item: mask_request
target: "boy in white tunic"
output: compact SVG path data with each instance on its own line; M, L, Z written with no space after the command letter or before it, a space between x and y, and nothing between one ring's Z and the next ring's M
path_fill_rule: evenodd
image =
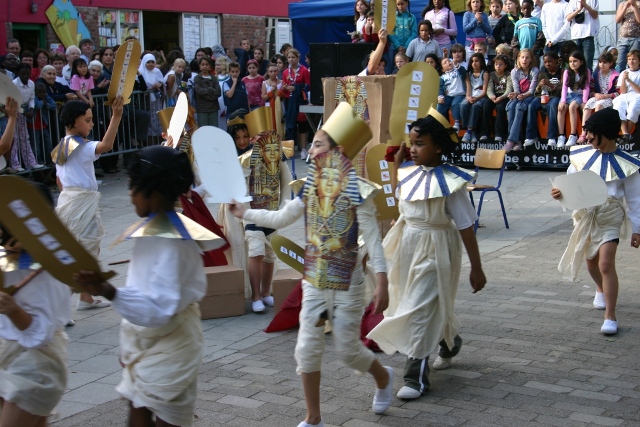
M414 122L410 127L411 157L415 165L401 165L407 153L403 143L394 157L395 164L400 166L397 173L398 183L396 193L399 199L400 217L385 238L383 245L386 257L390 264L389 281L390 301L383 320L368 334L368 338L373 339L385 353L392 354L397 351L407 356L404 375L405 383L396 396L403 399L416 399L429 390L428 356L440 347L439 354L433 365L437 370L450 367L452 357L459 352L462 341L458 335L460 325L453 311L461 267L462 242L466 248L471 266L470 283L474 293L482 289L486 283L473 227L477 216L467 194L466 185L473 177L473 172L462 169L443 161L443 155L450 156L457 147L457 138L448 121L432 107L427 117Z
M598 174L606 183L608 198L604 204L591 208L578 210L573 212L574 229L565 252L558 267L561 272L575 280L582 262L586 258L587 269L596 284L597 288L593 304L595 308L605 310L601 332L606 335L617 334L618 325L615 311L618 293L618 279L615 267L615 256L620 239L628 236L628 224L630 219L632 226L631 247L638 248L640 244L640 161L617 147L615 140L620 129L621 122L617 111L613 109L604 109L593 114L585 123L586 139L591 146L579 146L571 147L570 159L571 164L566 173L573 173L584 170L590 170ZM554 199L562 199L562 193L556 188L552 188L551 194ZM628 207L626 212L622 201L623 196Z
M320 411L320 372L325 340L324 324L327 319L332 322L336 350L344 363L358 371L371 373L377 382L372 408L376 414L382 413L390 406L394 371L389 367L383 367L372 352L360 342L360 324L364 306L364 276L362 268L362 254L358 249L358 232L362 233L367 251L376 274L376 289L373 297L376 314L385 309L388 301L386 271L373 199L378 189L357 176L349 159L354 158L372 137L367 125L353 113L351 106L346 102L340 104L321 130L316 133L309 153L312 159L306 182L296 198L279 211L249 210L242 204L229 205L233 214L259 225L278 229L290 224L305 214L306 231L305 266L303 281L303 301L295 356L302 379L308 416L297 427L324 426ZM338 144L347 151L346 156L338 150Z
M47 271L40 271L40 266L33 263L29 255L21 249L21 245L0 225L0 274L4 275L4 291L0 289L0 426L45 426L48 417L61 399L67 384L67 349L68 337L63 330L70 316L69 297L69 288L55 279ZM5 292L9 287L22 285L12 296ZM45 186L41 187L53 209L53 200Z
M94 163L102 153L112 150L123 111L124 98L118 97L113 101L111 121L102 141L90 141L86 139L90 134L94 124L90 105L82 101L68 101L61 110L60 120L66 131L66 135L58 145L52 150L51 155L56 167L58 185L61 191L56 211L62 222L97 260L100 252L100 243L104 235L99 209L100 194L95 176ZM111 306L108 302L94 299L87 293L82 293L77 304L77 311Z
M121 352L120 360L124 366L122 379L116 390L130 402L130 426L151 426L152 414L156 414L156 426L191 426L197 391L197 376L200 365L203 341L198 302L206 293L206 282L201 252L216 249L224 245L225 240L173 210L176 200L190 189L194 176L187 155L165 146L151 146L139 151L129 168L131 200L141 220L125 231L123 238L136 238L125 288L117 289L107 282L102 282L95 273L82 272L76 276L77 282L93 295L102 295L113 302L114 307L123 317L120 334Z

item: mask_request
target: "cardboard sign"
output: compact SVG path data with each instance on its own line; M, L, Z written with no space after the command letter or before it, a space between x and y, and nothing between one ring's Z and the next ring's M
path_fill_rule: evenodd
M280 235L276 235L271 238L271 245L278 259L300 273L304 273L304 249L292 241Z
M23 114L23 108L20 106L24 103L22 95L18 88L8 76L4 73L0 73L0 104L4 105L7 97L11 97L15 99L18 103L18 112Z
M120 46L116 54L111 83L110 83L106 105L110 105L117 96L123 96L125 105L131 102L130 98L134 85L141 59L141 48L140 43L136 40L128 40Z
M398 205L394 189L392 188L391 177L395 170L393 163L390 163L385 160L385 156L388 146L385 144L378 144L367 151L366 158L366 164L368 179L380 185L383 189L374 197L374 203L376 206L378 220L392 219L397 219L399 215Z
M576 210L602 205L607 199L607 189L604 180L597 174L589 170L584 170L579 172L556 177L553 182L553 186L562 192L562 197L559 201L562 206L570 210Z
M374 18L375 28L376 32L383 28L387 30L389 34L393 34L396 24L396 0L377 0L374 10Z
M63 224L36 187L31 184L26 180L16 176L0 176L0 186L3 190L0 194L0 220L13 236L15 236L32 258L37 262L55 278L78 292L85 290L75 285L73 275L81 270L93 271L98 273L103 280L107 280L116 275L114 272L101 272L98 262L74 237Z
M397 73L393 97L389 127L391 138L390 145L400 145L403 141L408 142L408 125L420 118L425 117L430 106L436 106L439 88L439 76L433 67L424 62L412 62L402 67Z
M216 127L210 126L203 126L194 132L191 142L201 181L206 190L211 196L206 201L210 203L231 203L234 199L239 202L247 202L253 199L247 195L247 184L237 154L234 141L228 133Z
M179 95L176 105L173 111L167 132L173 139L173 148L177 147L181 139L181 138L189 112L189 105L187 96L183 91Z

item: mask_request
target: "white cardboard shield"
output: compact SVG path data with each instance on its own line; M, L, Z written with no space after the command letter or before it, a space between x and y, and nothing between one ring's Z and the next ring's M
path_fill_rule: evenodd
M189 106L187 97L185 93L181 92L179 96L171 118L167 134L173 138L173 149L179 142L187 120L189 111Z
M0 103L5 104L6 98L10 96L15 99L18 103L18 112L23 114L23 110L21 106L24 102L21 93L18 88L8 76L4 73L0 73Z
M216 127L210 126L203 126L194 132L191 142L201 181L204 187L211 197L207 198L208 203L230 203L234 200L241 202L247 202L253 199L247 195L247 185L232 137L226 132Z
M571 210L575 210L597 206L603 204L607 198L607 189L604 180L594 172L588 170L584 170L579 172L556 177L553 182L553 186L562 192L562 197L559 201L564 208Z

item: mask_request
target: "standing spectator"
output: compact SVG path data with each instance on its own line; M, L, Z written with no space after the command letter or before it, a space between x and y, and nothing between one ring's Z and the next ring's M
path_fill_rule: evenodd
M282 80L283 71L287 68L288 64L285 56L281 54L277 54L272 57L271 62L277 65L278 69L278 79Z
M186 65L185 60L179 58L174 61L172 69L165 75L164 80L166 87L167 98L166 105L168 107L173 107L176 105L177 99L181 91L182 83L182 78ZM205 55L200 58L209 57Z
M36 49L34 54L35 60L35 65L33 66L31 75L30 79L35 82L41 75L41 71L45 65L50 65L51 61L51 56L46 50L38 48Z
M522 5L522 13L523 17L515 24L514 33L514 37L512 41L512 46L521 49L531 49L536 54L544 45L543 25L539 18L531 16L531 12L533 7L533 0L523 0Z
M354 12L355 14L354 19L354 23L356 27L356 32L360 34L364 34L364 26L366 22L366 16L370 9L369 3L365 0L357 0L354 6Z
M155 67L156 61L154 54L145 54L138 70L139 74L143 79L147 87L151 92L149 95L149 110L151 117L148 135L152 137L161 135L162 129L156 113L163 109L164 87L164 80L161 71Z
M280 50L280 54L284 56L286 58L288 54L289 50L290 50L294 47L292 45L288 43L284 43L281 47Z
M230 62L227 56L221 56L215 59L215 71L220 87L221 91L218 100L219 106L220 108L218 114L218 127L223 130L227 132L227 119L226 121L227 113L227 109L224 101L223 88L224 84L231 80L231 77L229 75L229 66Z
M221 94L221 88L217 77L211 74L213 66L210 58L206 56L200 59L200 73L194 79L194 88L196 99L196 109L198 126L218 126L218 110L220 109L218 99Z
M232 62L231 61L226 52L225 48L220 44L216 44L212 46L212 60L216 60L221 57L222 57L226 58L228 63Z
M262 98L262 84L264 81L264 77L258 73L259 65L255 58L247 62L248 75L242 78L242 81L245 85L249 99L250 111L254 110L264 105L264 102Z
M51 60L51 64L54 68L56 72L56 81L62 85L68 87L68 85L62 74L63 69L66 64L65 56L58 52L57 52L52 55Z
M258 63L259 67L258 70L258 74L262 76L266 76L268 67L270 63L270 61L264 58L265 54L264 49L260 47L256 47L254 50L254 60Z
M34 53L28 50L26 50L22 52L21 57L21 63L25 63L29 64L33 69L34 63Z
M637 0L625 0L620 3L616 13L616 23L620 24L619 37L617 42L618 58L617 67L619 72L625 71L627 62L627 53L635 49L640 49L640 2Z
M413 14L408 10L409 0L396 0L396 25L393 34L389 34L389 40L391 43L392 53L394 57L399 52L406 52L408 46L411 41L417 38L418 34L417 20Z
M454 13L450 9L449 0L432 0L422 12L424 19L431 22L434 30L434 39L443 51L446 58L451 46L455 41L458 31Z
M88 71L88 65L84 59L78 58L73 62L72 69L72 76L69 89L74 90L79 99L87 103L92 109L95 104L93 100L91 90L94 89L94 82Z
M486 41L486 38L492 34L492 30L489 24L487 14L484 13L485 7L484 0L467 0L467 10L463 17L463 29L466 34L466 38L465 47L469 58L474 52L474 46L477 41Z
M277 67L275 64L271 64L268 69L268 79L263 82L262 89L262 98L265 103L265 106L273 106L275 109L275 99L279 90L280 90L282 86L282 82L277 77Z
M16 57L20 57L21 47L20 43L17 39L13 38L7 40L6 45L6 52L15 55Z
M72 45L67 48L65 53L66 57L67 63L62 70L62 76L65 80L60 82L69 87L71 80L71 67L74 61L81 56L81 51L76 45Z
M229 117L239 110L242 109L249 113L249 103L246 88L240 77L240 65L236 62L229 63L229 72L230 78L222 87L222 91L224 95L224 101L227 111L227 117Z
M49 127L49 122L50 112L55 112L56 108L55 102L47 93L47 89L44 83L39 82L34 84L34 92L35 94L33 116L31 120L27 121L27 125L29 132L30 138L33 143L36 159L38 163L43 164L49 163L51 158L50 155L52 148L52 142Z
M533 7L531 15L534 17L536 17L540 18L543 8L544 4L545 5L551 0L532 0L533 4Z
M439 59L443 57L442 51L438 43L432 38L433 34L433 30L431 22L427 20L422 20L419 24L419 37L411 41L405 54L414 62L423 62L426 58L427 54L431 53L435 53Z
M56 80L56 71L54 67L50 65L46 65L42 69L40 78L34 83L44 83L48 96L56 103L62 104L69 100L77 99L77 97L68 87L61 84ZM51 136L51 141L57 143L61 138L59 132L58 119L56 110L48 110L48 117L47 121L49 128L49 132ZM49 163L51 159L47 156L47 163Z
M296 140L300 149L302 159L306 159L307 155L306 149L308 136L309 127L305 114L299 112L299 106L307 103L307 91L310 85L310 74L307 68L299 64L300 54L296 49L290 49L287 56L289 67L283 72L283 87L286 91L287 97L285 102L286 108L286 140Z
M488 54L489 60L493 60L496 55L495 47L497 46L495 38L493 35L493 31L502 17L503 4L502 0L490 0L490 13L488 17L489 24L492 30L492 35L487 38Z
M253 59L253 51L251 48L250 41L247 39L241 39L241 48L235 48L234 53L237 57L236 61L240 66L240 79L247 75L247 62L251 59Z
M104 78L110 81L112 80L112 76L114 64L114 59L115 53L111 47L102 47L99 52L99 61L103 64L102 74Z
M25 63L20 63L17 68L17 77L13 82L19 90L22 96L23 101L22 103L23 113L18 113L13 142L11 149L11 168L19 172L25 171L24 167L31 169L38 169L43 167L43 164L38 164L31 148L27 124L27 119L33 118L33 111L35 104L35 84L29 79L31 72L31 67Z
M519 0L506 0L505 2L506 12L495 27L492 34L497 46L505 43L510 45L513 38L514 32L515 24L522 16L520 12L520 5Z
M567 2L563 0L553 0L545 4L540 17L543 28L543 32L546 40L546 44L544 49L545 53L550 50L559 55L561 45L567 38L570 23L565 19L569 12L569 6Z
M89 38L85 38L80 41L79 45L81 52L81 58L85 59L86 62L89 63L91 62L93 53L94 51L94 45L91 39Z
M572 12L567 15L566 20L571 24L571 39L574 40L578 47L584 54L587 68L592 72L595 49L595 45L594 36L596 36L599 30L599 20L598 16L599 0L570 0L568 10Z

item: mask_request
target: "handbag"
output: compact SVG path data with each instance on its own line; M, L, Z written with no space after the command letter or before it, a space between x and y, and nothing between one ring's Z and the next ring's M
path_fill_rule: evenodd
M586 15L585 12L584 7L574 18L574 19L577 24L581 24L585 22Z

